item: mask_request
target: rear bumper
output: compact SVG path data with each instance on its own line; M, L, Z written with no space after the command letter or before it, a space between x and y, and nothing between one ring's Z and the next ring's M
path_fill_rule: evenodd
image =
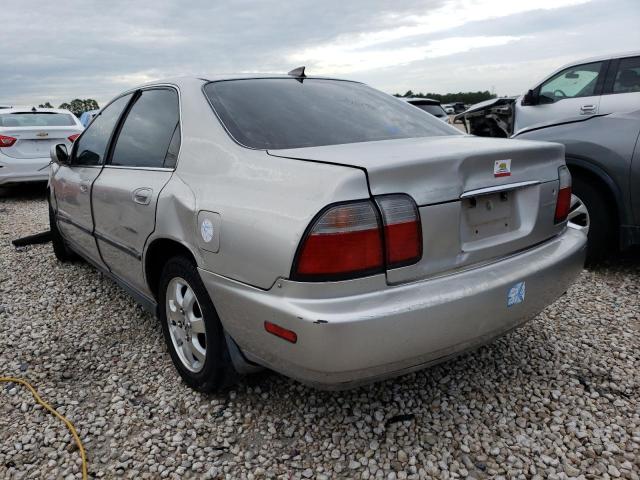
M15 183L32 182L47 181L49 176L49 168L50 158L46 157L41 158L23 159L18 159L6 156L0 153L0 185Z
M493 263L453 274L398 286L388 286L383 275L355 281L318 284L280 281L269 291L260 290L202 270L200 272L225 328L238 344L248 358L286 375L317 387L334 389L345 388L419 369L486 342L526 322L565 292L581 271L584 261L586 238L582 232L569 228L564 233L536 247ZM298 342L292 344L265 332L263 324L267 320L298 333ZM524 281L527 287L524 302L507 306L508 291L516 284Z

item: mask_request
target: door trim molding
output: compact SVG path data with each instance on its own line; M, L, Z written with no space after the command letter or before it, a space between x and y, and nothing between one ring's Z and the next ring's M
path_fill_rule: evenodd
M91 236L93 236L93 232L82 225L72 220L66 216L57 212L56 215L57 220L58 220L71 225L77 228L83 232Z
M97 239L103 241L113 247L135 258L136 260L141 261L142 257L141 253L132 248L129 247L119 242L115 241L100 233L96 231L94 235Z

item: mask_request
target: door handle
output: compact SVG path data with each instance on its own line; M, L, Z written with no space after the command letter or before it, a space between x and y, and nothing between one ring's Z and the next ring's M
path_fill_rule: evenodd
M145 187L135 189L132 193L132 200L136 203L143 205L147 205L150 203L153 191L151 188Z
M584 105L580 107L580 110L583 115L584 114L595 113L596 111L596 105Z

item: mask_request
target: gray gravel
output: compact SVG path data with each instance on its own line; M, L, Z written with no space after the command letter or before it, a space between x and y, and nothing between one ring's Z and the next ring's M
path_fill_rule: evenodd
M42 395L75 423L87 449L91 475L101 478L346 478L606 478L640 478L640 255L636 253L614 259L599 269L583 272L577 285L528 325L490 345L434 368L352 391L337 393L318 392L271 372L251 377L232 390L212 397L196 393L181 384L165 349L159 325L109 280L84 264L58 265L48 244L14 250L9 240L46 229L46 204L39 190L0 192L0 375L22 376L33 382ZM29 394L15 386L0 383L0 478L79 478L79 457L63 424L34 405Z

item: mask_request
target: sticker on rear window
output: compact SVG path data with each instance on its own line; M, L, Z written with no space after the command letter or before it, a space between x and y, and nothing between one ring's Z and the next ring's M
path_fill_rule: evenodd
M494 177L503 177L511 175L511 159L506 159L504 160L496 160L494 163Z
M514 305L522 303L525 300L526 286L524 281L523 281L516 284L509 289L507 297L507 306L510 307Z

